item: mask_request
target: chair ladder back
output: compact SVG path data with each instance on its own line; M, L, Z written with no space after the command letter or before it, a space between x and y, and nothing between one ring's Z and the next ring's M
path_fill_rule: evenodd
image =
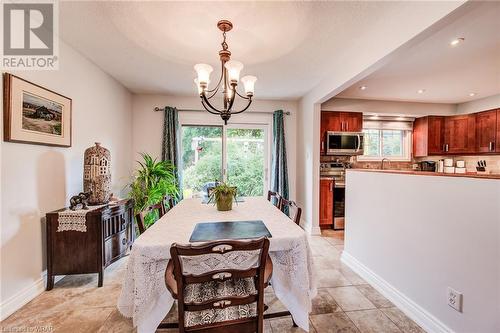
M173 244L170 249L170 252L173 264L173 271L177 286L177 293L179 320L179 332L185 332L195 330L200 331L199 325L192 327L185 327L185 311L197 311L220 308L221 309L231 306L246 305L256 302L257 308L257 316L235 320L230 323L231 325L236 324L239 320L243 323L257 320L258 332L263 332L264 290L264 281L266 261L268 257L269 245L269 240L265 238L247 241L224 240L212 242L201 245L185 245ZM181 257L192 257L217 253L222 254L236 251L259 251L258 256L258 267L253 266L247 269L222 269L210 271L197 275L184 273ZM205 301L194 303L185 303L185 289L187 285L215 281L225 281L231 279L240 279L243 278L252 278L258 294L243 296L217 297L211 298ZM206 324L209 326L213 324Z
M174 207L175 203L173 197L169 195L165 195L161 202L163 211L163 214L165 214Z
M164 207L162 202L155 204L147 207L142 211L137 214L136 215L136 220L140 234L142 234L146 231L145 220L145 219L148 214L157 210L158 212L159 218L160 218L165 214Z
M268 192L267 199L270 202L279 209L281 210L281 198L280 194L274 191L269 190Z
M296 203L295 201L289 200L282 198L281 199L280 208L283 212L284 211L285 207L288 207L290 211L290 208L296 212L293 216L289 216L296 224L300 226L300 222L302 210Z

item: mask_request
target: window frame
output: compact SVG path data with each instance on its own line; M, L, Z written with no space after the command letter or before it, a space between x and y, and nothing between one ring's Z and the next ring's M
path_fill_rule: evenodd
M378 156L359 155L357 159L360 161L382 161L382 159L387 159L390 161L408 162L412 160L412 130L401 129L379 128L363 128L363 132L366 130L374 130L378 131L379 137L379 148L380 155ZM400 156L387 156L383 154L383 131L401 131L403 135L402 142L402 146L403 154Z

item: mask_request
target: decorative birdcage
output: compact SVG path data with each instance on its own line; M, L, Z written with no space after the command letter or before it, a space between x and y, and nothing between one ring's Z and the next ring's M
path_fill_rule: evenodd
M109 202L111 195L111 160L110 151L96 142L95 145L85 150L84 157L84 173L83 178L84 188L84 192L91 192L88 202L91 205L105 204Z

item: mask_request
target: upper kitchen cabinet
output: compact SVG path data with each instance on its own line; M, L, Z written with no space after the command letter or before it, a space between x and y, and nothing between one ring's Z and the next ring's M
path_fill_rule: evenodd
M414 123L413 136L413 151L414 157L423 157L431 155L440 155L444 153L444 138L445 118L441 116L428 116L426 117L417 118Z
M362 131L363 123L363 114L360 112L335 112L323 111L321 114L321 120L322 132L333 131L354 132L358 132Z
M341 125L343 126L340 131L351 132L361 132L363 128L363 114L359 112L342 112L340 113L341 119Z
M497 136L498 129L497 120L497 113L500 113L499 111L495 110L481 112L476 114L476 151L482 153L492 153L498 151Z
M476 150L476 114L469 114L467 115L461 115L445 117L445 133L444 152L450 154L455 154L474 153Z
M330 131L341 132L361 132L363 127L363 114L360 112L347 112L325 111L321 111L321 127L320 136L321 148L321 152L324 152L324 143L326 132Z

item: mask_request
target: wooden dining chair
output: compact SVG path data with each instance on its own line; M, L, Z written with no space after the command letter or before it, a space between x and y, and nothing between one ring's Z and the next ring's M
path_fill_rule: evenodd
M163 211L163 215L167 213L168 211L174 207L175 203L173 197L169 195L165 195L161 203L162 203Z
M139 234L143 234L146 230L145 219L148 214L157 212L158 216L158 219L162 217L165 213L163 201L162 202L146 207L145 209L137 214L136 215L136 220L139 231Z
M165 271L165 280L167 288L178 303L179 332L199 332L210 333L221 332L225 333L232 332L263 332L264 302L264 289L268 284L272 274L272 263L268 253L269 241L266 237L261 239L246 241L225 240L212 242L201 245L183 245L173 244L170 249L171 259ZM163 328L161 323L158 328Z
M280 205L281 203L281 196L276 192L270 190L268 191L267 200L269 201L275 206L279 209L281 209Z
M290 218L298 225L300 226L300 221L302 210L301 208L297 206L296 202L292 201L293 200L288 200L281 197L280 202L280 208L283 212L287 213ZM288 212L287 210L288 207Z

